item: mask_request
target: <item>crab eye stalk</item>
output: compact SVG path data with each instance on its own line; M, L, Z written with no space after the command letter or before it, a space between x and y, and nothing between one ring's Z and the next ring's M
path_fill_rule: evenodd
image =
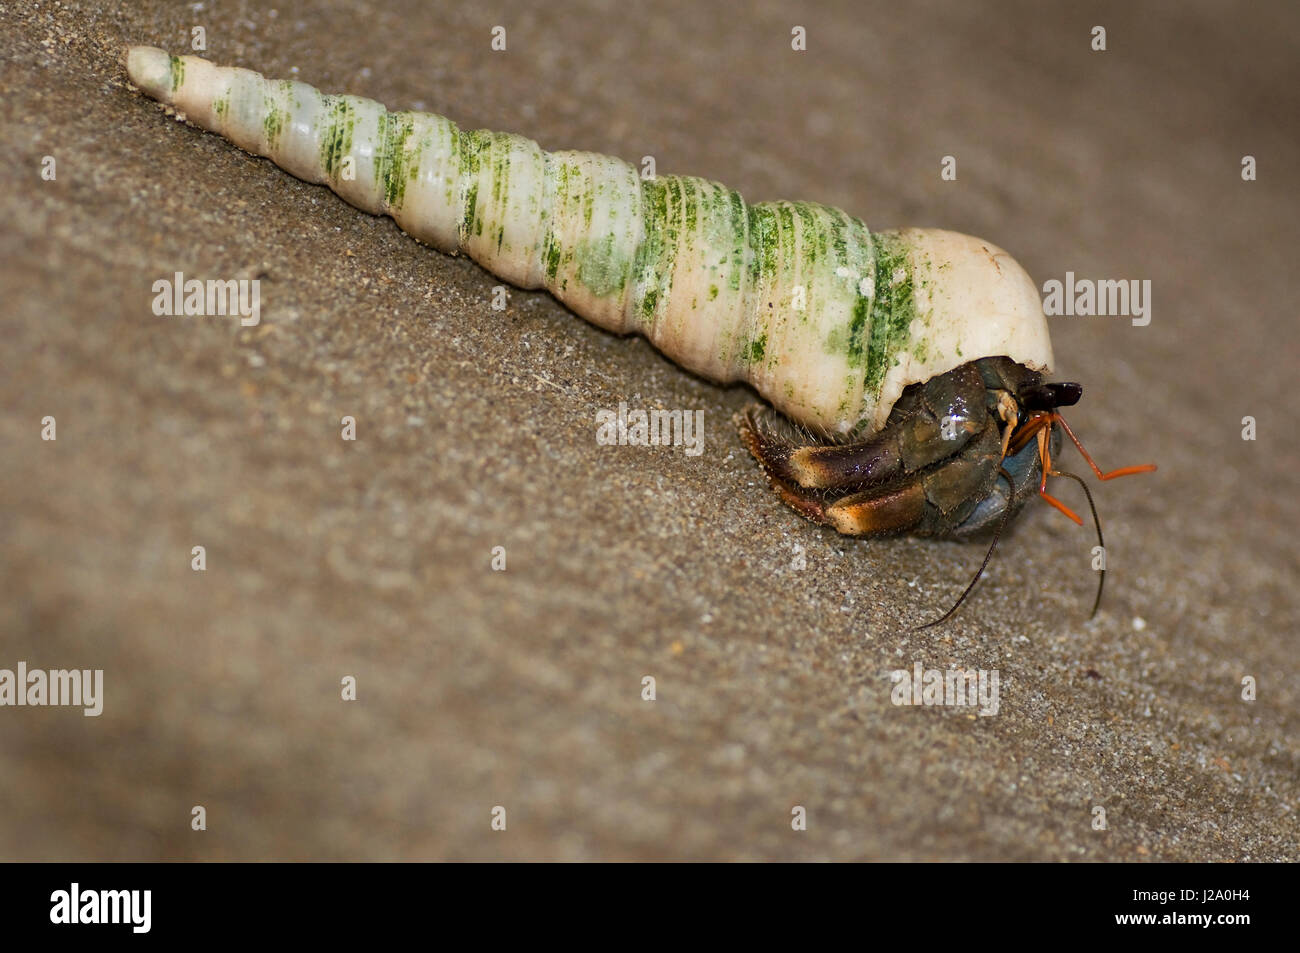
M1083 389L1080 384L1071 382L1042 383L1027 388L1018 395L1021 404L1026 411L1051 411L1061 407L1074 406L1081 398Z

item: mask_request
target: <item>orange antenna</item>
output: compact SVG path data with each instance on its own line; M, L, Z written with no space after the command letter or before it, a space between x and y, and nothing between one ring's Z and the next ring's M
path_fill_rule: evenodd
M1046 491L1047 476L1060 475L1053 468L1050 450L1050 435L1053 424L1059 424L1098 478L1103 481L1125 476L1155 471L1158 467L1154 464L1145 464L1125 467L1107 472L1103 471L1087 451L1059 412L1053 411L1035 411L1025 424L1017 429L1013 438L1007 441L1007 451L1014 454L1025 447L1031 439L1037 438L1042 472L1039 494L1045 501L1079 525L1083 525L1083 520L1071 509Z
M1099 479L1104 481L1124 476L1155 471L1158 467L1154 464L1145 464L1126 467L1108 472L1103 472L1096 462L1095 462L1075 435L1063 417L1057 412L1052 412L1050 416L1054 421L1059 423Z
M1059 412L1054 410L1036 413L1023 429L1028 432L1017 436L1016 444L1023 448L1031 437L1037 437L1042 472L1039 493L1043 499L1079 525L1083 525L1083 520L1068 507L1045 491L1048 476L1066 477L1078 483L1084 492L1094 519L1099 544L1104 551L1104 542L1099 517L1090 491L1084 481L1075 474L1058 470L1053 466L1050 449L1050 438L1052 425L1058 422L1098 478L1103 481L1125 476L1155 471L1156 464L1144 464L1120 468L1105 473L1088 453ZM1104 562L1100 571L1098 590L1090 618L1096 615L1100 605L1105 579Z

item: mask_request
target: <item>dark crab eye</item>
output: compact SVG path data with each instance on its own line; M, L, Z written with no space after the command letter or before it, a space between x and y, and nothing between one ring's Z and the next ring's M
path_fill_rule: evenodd
M1080 399L1083 391L1081 384L1069 382L1058 382L1034 385L1020 392L1019 400L1023 408L1030 411L1050 411L1060 407L1074 406Z

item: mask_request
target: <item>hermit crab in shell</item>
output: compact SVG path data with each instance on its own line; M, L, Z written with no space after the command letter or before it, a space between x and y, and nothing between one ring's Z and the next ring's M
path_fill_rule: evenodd
M523 289L545 288L576 313L613 333L641 333L675 363L717 382L745 381L772 405L746 414L741 434L783 500L804 516L855 537L894 533L958 537L1001 528L1035 491L1080 524L1082 520L1047 492L1047 477L1063 474L1054 465L1064 431L1101 480L1154 469L1150 464L1104 473L1086 453L1058 411L1080 399L1079 384L1043 382L1054 358L1037 288L1006 251L977 238L938 229L875 231L839 209L803 202L746 203L734 189L684 175L647 178L621 159L585 152L548 152L522 136L461 128L447 118L420 112L391 112L368 98L324 94L308 85L137 46L128 52L129 77L144 93L175 107L189 120L374 214L389 214L408 234L448 254L465 253L486 269Z

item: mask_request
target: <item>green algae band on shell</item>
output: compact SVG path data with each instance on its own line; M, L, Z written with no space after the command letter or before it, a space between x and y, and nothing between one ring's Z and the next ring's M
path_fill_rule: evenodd
M617 158L577 151L548 152L522 136L461 128L447 118L420 112L390 112L372 99L323 93L301 82L269 80L247 69L218 67L196 56L173 57L154 47L132 47L127 62L130 78L144 93L176 107L191 121L311 182L324 184L367 213L391 215L406 232L446 253L463 252L491 272L522 288L545 288L580 316L615 333L641 333L674 362L718 382L745 380L790 419L832 438L879 429L903 389L981 357L1004 355L1037 371L1051 370L1051 347L1036 287L1008 253L979 239L933 228L870 232L863 222L837 209L804 202L747 203L733 189L685 175L643 179L633 166Z

